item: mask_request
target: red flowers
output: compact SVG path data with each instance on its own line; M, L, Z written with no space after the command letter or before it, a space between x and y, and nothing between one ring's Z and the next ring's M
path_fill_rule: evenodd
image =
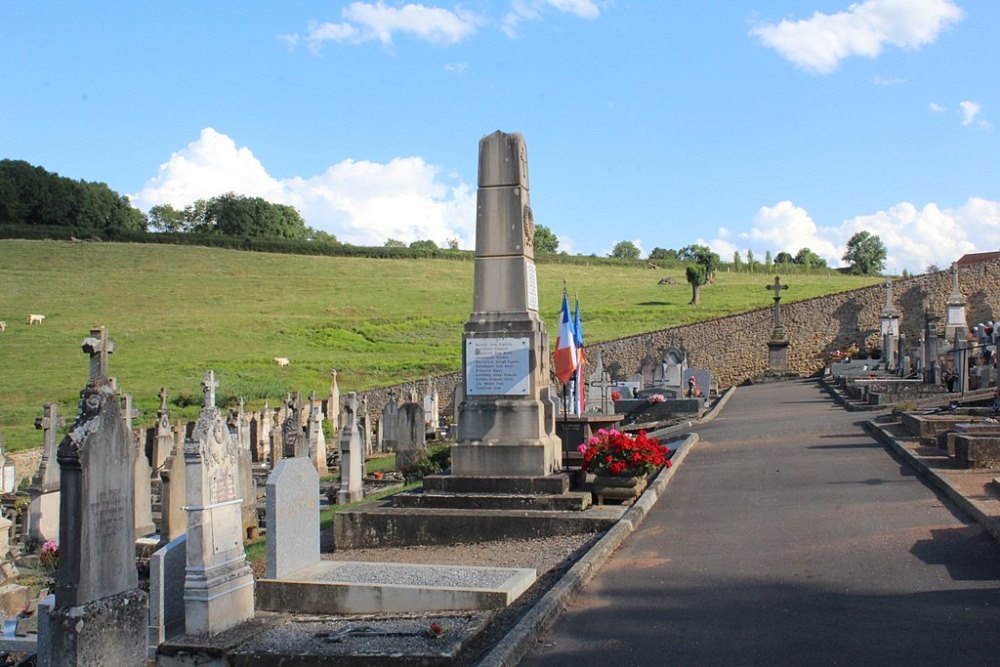
M670 467L670 449L655 438L648 438L645 431L640 431L636 437L619 431L601 429L588 443L580 445L578 449L583 453L583 470L598 474L622 476L637 476L654 472L662 466Z

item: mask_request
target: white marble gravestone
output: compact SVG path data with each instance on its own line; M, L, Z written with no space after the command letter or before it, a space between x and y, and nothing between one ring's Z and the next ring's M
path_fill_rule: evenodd
M253 574L247 563L243 542L241 507L243 499L239 472L238 445L230 435L225 418L215 404L215 389L218 385L211 370L203 382L205 402L190 439L185 444L186 483L188 522L187 571L184 587L186 630L188 634L217 634L254 617Z
M266 575L268 579L283 578L291 573L319 562L320 558L319 504L319 476L313 463L307 457L292 457L280 460L268 477L266 495L267 539L267 566Z

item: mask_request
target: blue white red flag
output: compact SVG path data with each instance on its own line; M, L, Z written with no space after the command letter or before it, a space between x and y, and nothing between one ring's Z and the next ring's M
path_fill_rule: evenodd
M554 368L556 376L564 385L568 384L573 377L577 367L578 359L573 323L570 314L567 292L564 288L564 293L561 312L560 324L558 332L554 357Z

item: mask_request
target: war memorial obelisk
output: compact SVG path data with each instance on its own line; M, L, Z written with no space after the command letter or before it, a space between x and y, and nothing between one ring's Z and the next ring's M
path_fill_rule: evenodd
M530 205L526 148L522 134L496 132L480 139L473 310L463 332L463 399L457 407L458 423L457 443L452 448L452 475L434 476L445 490L459 492L534 493L564 493L569 483L565 475L555 474L561 470L561 441L555 434L556 404L550 392L548 338L544 322L540 319L535 265L533 260L534 226Z

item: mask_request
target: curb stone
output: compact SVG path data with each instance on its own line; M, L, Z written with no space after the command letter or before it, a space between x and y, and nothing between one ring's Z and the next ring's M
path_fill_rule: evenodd
M515 667L531 648L535 641L548 631L567 606L570 598L583 588L632 532L637 529L665 489L689 451L699 440L698 434L690 434L677 448L671 459L672 466L661 470L637 501L628 509L620 520L578 561L567 572L525 615L503 639L478 663L478 667ZM715 414L732 393L732 387L712 410Z

